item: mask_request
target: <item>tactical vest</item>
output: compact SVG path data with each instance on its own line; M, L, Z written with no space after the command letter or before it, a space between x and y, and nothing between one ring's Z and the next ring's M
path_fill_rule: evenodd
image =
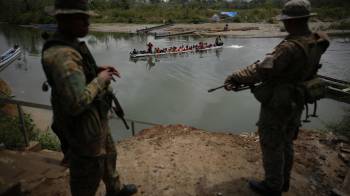
M72 43L63 38L63 36L57 33L50 38L44 43L44 45L42 51L42 53L50 47L59 45L66 46L70 47L79 52L80 54L83 58L84 68L83 66L85 76L86 78L86 82L87 84L91 82L97 75L97 65L92 55L86 45L85 42ZM54 85L53 82L48 80L48 82L50 86Z
M314 33L307 39L303 38L303 37L299 39L292 39L294 38L288 39L286 40L295 44L302 49L304 53L307 60L305 65L303 65L303 69L301 69L301 73L300 74L302 77L302 81L306 81L312 79L313 79L317 72L320 67L320 60L322 55L326 50L328 48L329 44L328 38L326 34L320 32Z
M302 50L305 56L304 60L297 63L293 62L285 62L290 64L284 72L285 74L278 77L270 78L266 78L262 84L252 90L257 100L266 105L277 108L286 107L286 108L291 106L292 102L294 102L301 107L306 103L314 102L317 99L321 98L323 95L311 96L306 87L307 81L312 81L311 84L316 84L314 79L316 75L317 71L320 67L319 63L321 56L327 48L329 44L327 36L318 33L314 33L309 36L302 36L294 37L290 36L285 39L281 43L289 42L294 44ZM321 94L324 94L324 87L322 91ZM320 83L316 85L310 85L314 87ZM276 47L277 49L280 44Z
M319 32L312 34L311 39L303 40L293 39L287 40L294 43L302 49L304 53L307 60L303 70L301 72L301 76L303 76L302 82L298 84L299 88L302 92L306 111L305 114L305 118L302 122L311 122L308 120L309 116L313 117L317 117L316 113L317 109L317 101L326 96L327 87L324 81L317 76L317 72L321 67L320 60L322 55L326 50L329 46L328 36L324 33ZM308 104L314 104L314 110L312 115L309 115L309 109Z

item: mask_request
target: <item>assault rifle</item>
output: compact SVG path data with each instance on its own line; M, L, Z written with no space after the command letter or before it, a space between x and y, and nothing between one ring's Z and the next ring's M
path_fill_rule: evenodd
M123 110L115 94L111 92L110 95L111 99L112 97L112 101L113 101L115 106L113 107L112 108L115 113L123 122L127 130L129 130L129 127L124 117L124 115L125 115Z

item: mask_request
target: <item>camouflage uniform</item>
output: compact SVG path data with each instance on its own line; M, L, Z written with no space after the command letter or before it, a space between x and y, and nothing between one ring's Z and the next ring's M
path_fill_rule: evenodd
M259 86L252 90L255 96L261 103L261 109L258 123L260 142L263 158L263 165L265 172L265 178L264 183L273 190L280 191L284 185L289 183L293 161L293 141L299 128L301 115L304 103L304 92L300 85L303 82L313 77L317 73L318 65L321 56L329 45L328 38L324 33L313 33L305 36L288 36L276 47L272 53L267 54L265 59L261 63L256 63L234 73L228 77L227 81L234 81L234 83L250 85L261 82ZM320 51L311 55L310 52L315 45Z
M51 39L46 42L43 48L42 59L43 68L49 83L52 88L51 95L51 100L54 116L53 123L55 131L61 133L69 145L70 155L69 165L70 169L70 181L72 196L82 196L94 195L101 179L106 183L107 193L116 193L120 190L119 180L116 170L116 149L109 130L107 115L111 105L111 101L108 97L108 85L97 77L97 67L95 62L84 42L80 42L76 39L72 40L65 37L61 33L56 33Z

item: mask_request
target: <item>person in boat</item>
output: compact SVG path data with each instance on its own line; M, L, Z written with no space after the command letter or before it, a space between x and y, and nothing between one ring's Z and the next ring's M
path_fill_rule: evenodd
M147 44L148 49L147 50L148 53L152 53L153 44L150 42Z
M225 81L226 85L225 90L232 90L241 85L252 85L260 82L261 84L251 89L256 99L261 103L259 119L257 123L261 149L263 166L265 173L263 181L250 180L249 183L250 188L261 195L280 196L289 190L291 173L294 153L293 148L293 141L297 139L299 128L301 124L301 116L304 104L306 104L308 94L306 93L305 82L309 83L313 81L319 67L320 58L329 46L329 38L325 33L319 32L311 32L308 23L310 17L315 14L310 13L311 6L308 0L290 0L283 7L279 20L283 22L285 28L289 35L281 42L277 45L271 53L266 54L265 59L261 62L257 62L228 76Z
M215 40L215 46L222 46L223 44L223 43L220 36L218 36Z
M224 29L224 31L228 31L229 29L228 24L225 24L223 31Z
M208 47L208 44L205 42L203 45L203 47L204 49Z
M135 49L133 49L132 54L138 54L137 50Z
M203 42L199 42L198 47L198 49L203 49L204 47L204 46Z
M112 66L107 65L103 66L98 66L95 61L85 42L78 39L86 36L89 31L89 18L94 13L88 10L88 0L81 0L77 1L67 0L55 0L54 9L51 14L55 17L58 26L56 31L44 44L42 52L42 66L48 82L51 87L51 100L53 111L53 118L52 129L58 136L61 142L65 142L61 149L69 156L69 177L71 196L91 196L95 195L101 180L105 183L106 195L130 196L138 191L136 185L126 185L122 186L116 168L117 153L108 124L108 113L111 108L112 94L110 84L114 76L120 76L118 71Z

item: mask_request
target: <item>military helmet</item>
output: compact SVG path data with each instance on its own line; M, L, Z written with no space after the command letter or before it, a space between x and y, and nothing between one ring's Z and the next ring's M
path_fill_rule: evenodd
M46 12L53 16L67 14L85 14L91 16L96 16L98 15L94 12L89 10L88 5L88 0L55 0L55 2L54 7L52 7L46 8Z
M309 1L307 0L291 0L287 2L286 2L282 10L282 14L277 17L278 20L282 20L297 19L306 18L317 15L315 14L317 13L311 13L311 5Z

